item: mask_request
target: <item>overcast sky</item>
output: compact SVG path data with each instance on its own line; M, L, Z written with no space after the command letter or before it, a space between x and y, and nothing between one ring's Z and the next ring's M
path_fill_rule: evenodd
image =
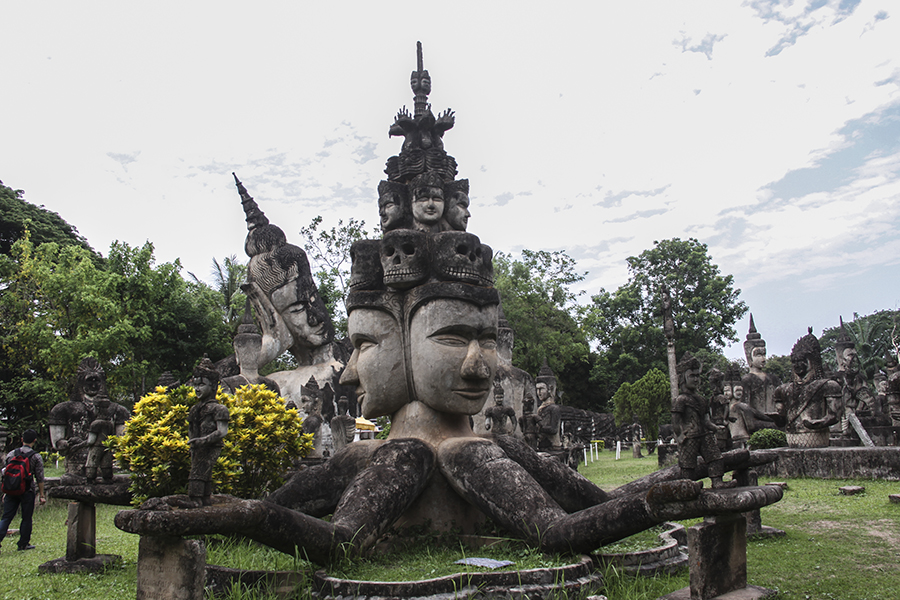
M230 172L235 171L272 221L299 245L299 228L321 214L329 226L351 216L377 225L377 188L387 158L399 153L401 141L386 134L399 107L413 108L408 74L415 69L415 42L422 40L434 112L455 109L457 125L445 135L445 146L471 185L471 231L497 251L566 250L587 273L584 297L627 280L626 258L652 246L654 240L694 237L707 244L714 262L734 277L772 354L785 354L810 325L817 334L845 318L900 306L900 8L894 0L765 1L481 2L396 2L5 2L0 5L0 180L71 222L104 255L114 239L137 245L152 240L159 263L180 259L185 269L208 279L213 256L242 255L245 224ZM738 358L749 317L737 325L740 341L725 353Z

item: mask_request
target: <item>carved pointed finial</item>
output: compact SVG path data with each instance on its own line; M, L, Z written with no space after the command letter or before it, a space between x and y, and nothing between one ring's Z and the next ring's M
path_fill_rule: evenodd
M754 321L752 313L750 313L750 322L749 329L748 333L755 333L757 332Z
M431 90L431 81L427 70L424 69L424 62L421 41L417 42L417 70L412 72L410 81L412 90L414 94L414 117L418 117L425 114L429 108L427 100Z
M417 71L422 72L424 69L423 54L422 45L421 41L417 41Z
M242 206L244 210L246 217L247 226L249 230L269 224L269 220L260 209L253 198L251 197L242 183L233 171L233 175L241 200Z

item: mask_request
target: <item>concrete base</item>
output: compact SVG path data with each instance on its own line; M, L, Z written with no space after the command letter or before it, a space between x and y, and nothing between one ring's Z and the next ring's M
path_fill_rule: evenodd
M706 600L754 600L766 598L774 598L778 595L777 591L752 585L749 585L742 589L729 592ZM691 600L691 594L689 586L661 597L659 600Z
M72 502L68 504L66 561L74 562L80 559L90 559L96 555L96 511L95 504L86 502Z
M778 458L775 462L755 467L760 476L784 478L809 477L824 479L843 479L858 478L881 479L895 481L900 480L900 447L831 447L829 448L781 448L769 450L776 453Z
M204 589L206 581L206 548L202 542L195 540L185 540L175 537L151 536L142 535L140 539L137 572L137 600L204 600Z
M95 573L103 571L112 564L120 560L122 556L116 555L105 555L101 554L88 558L83 558L70 561L65 558L55 559L39 565L38 569L39 573Z

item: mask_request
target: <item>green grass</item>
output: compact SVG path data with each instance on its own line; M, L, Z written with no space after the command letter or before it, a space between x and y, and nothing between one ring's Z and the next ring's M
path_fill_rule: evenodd
M895 600L900 579L900 505L888 503L887 494L900 492L898 481L789 479L783 501L762 510L763 524L786 530L786 537L749 541L748 546L748 582L780 590L782 600ZM97 505L98 553L123 555L122 562L97 575L39 575L36 568L42 563L65 555L67 503L52 499L46 506L36 510L33 540L37 550L16 552L14 538L5 539L0 559L0 600L59 600L130 599L136 596L136 566L138 537L117 530L111 521L120 507ZM397 568L410 574L404 578L426 578L447 574L443 566L465 556L485 556L516 561L516 568L531 568L529 560L544 560L539 554L527 549L521 561L514 546L494 551L436 547L412 552L420 556L405 558ZM604 593L613 600L650 600L688 585L687 573L648 579L631 577L609 568ZM294 558L244 541L231 547L210 541L209 562L242 568L290 569L299 564ZM656 455L638 460L625 455L615 462L613 452L605 451L598 461L580 468L581 473L608 490L656 470ZM388 567L356 561L360 570L335 572L387 580L394 577ZM229 600L269 600L265 594L236 590ZM841 496L837 489L844 485L863 485L867 493L855 496ZM649 544L646 532L619 544ZM386 563L399 560L385 555L380 559Z

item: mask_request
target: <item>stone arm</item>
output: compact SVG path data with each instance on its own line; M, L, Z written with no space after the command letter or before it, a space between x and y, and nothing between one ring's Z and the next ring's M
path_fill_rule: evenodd
M678 445L682 445L684 442L686 425L684 412L680 410L673 410L677 407L677 403L673 408L671 415L671 419L672 423L675 440Z
M507 407L506 414L505 416L509 419L511 427L510 434L514 433L517 429L518 421L516 417L515 412L511 407Z
M262 367L278 357L291 347L294 343L293 337L287 326L267 295L263 292L254 281L241 287L250 300L258 317L259 324L262 330L262 345L260 350L258 367Z
M540 421L540 432L547 436L552 436L558 434L560 430L560 412L558 406L552 404L543 411L539 413Z
M224 439L228 432L228 420L222 419L216 419L216 430L204 436L189 439L189 444L191 447L212 445L217 443Z
M803 419L802 424L809 429L823 429L831 426L838 422L842 413L842 388L834 381L830 380L823 385L822 393L826 408L826 413L824 417L820 419Z
M433 129L438 136L442 136L445 132L453 127L455 123L454 111L448 108L440 114L436 121Z

